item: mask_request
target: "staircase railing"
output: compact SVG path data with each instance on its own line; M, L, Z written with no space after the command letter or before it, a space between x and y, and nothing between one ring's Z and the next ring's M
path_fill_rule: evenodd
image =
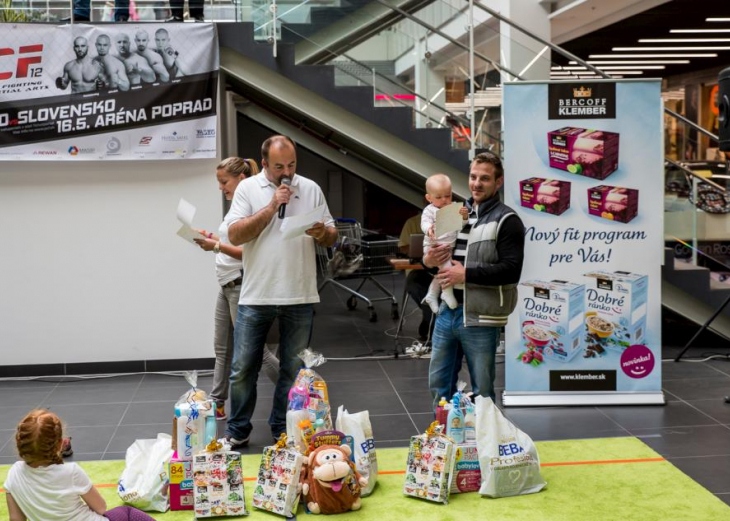
M460 132L466 140L468 133L462 130L470 126L470 121L466 118L447 109L438 103L420 94L395 77L384 74L366 63L355 58L347 53L325 49L332 57L328 64L334 66L337 70L353 79L358 84L365 84L373 89L373 100L376 105L400 106L409 108L426 119L426 124L421 128L452 128L458 136ZM491 134L485 130L481 130L482 142L487 141L491 142L487 148L501 150L501 141L499 137ZM283 30L291 33L319 47L318 43L299 33L284 24ZM354 65L365 73L358 74L350 65ZM438 115L434 115L433 111L427 111L426 108L435 109ZM418 126L414 117L414 128ZM417 102L415 106L410 100Z

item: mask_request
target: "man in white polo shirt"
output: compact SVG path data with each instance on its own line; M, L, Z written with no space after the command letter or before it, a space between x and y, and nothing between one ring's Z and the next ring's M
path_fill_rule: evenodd
M302 362L297 355L308 346L312 328L313 304L319 302L316 274L315 243L330 247L337 239L337 231L320 187L311 180L296 174L296 144L287 136L273 136L262 144L262 172L243 181L237 187L230 210L226 217L230 242L235 245L243 245L243 280L235 329L231 382L231 411L226 430L226 436L234 447L248 444L252 427L251 422L257 398L256 383L261 366L266 336L274 320L278 318L280 337L279 351L280 367L269 423L274 439L286 430L287 396ZM300 237L284 239L280 228L279 207L286 203L285 216L291 216L308 213L321 205L325 205L323 222L317 223ZM290 186L281 182L285 177L291 181Z

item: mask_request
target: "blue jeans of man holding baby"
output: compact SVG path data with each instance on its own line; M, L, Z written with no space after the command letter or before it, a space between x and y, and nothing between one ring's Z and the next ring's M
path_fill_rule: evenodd
M275 438L286 431L286 417L288 393L299 370L304 365L298 355L309 346L313 321L313 304L308 304L278 306L274 305L239 305L234 332L234 350L230 383L231 413L225 433L238 440L244 440L249 437L252 429L251 421L257 401L257 380L262 365L264 348L267 334L276 318L279 322L280 341L279 348L279 377L274 391L273 404L268 423Z
M431 361L429 367L429 388L432 395L434 412L441 397L450 398L456 390L458 371L462 362L461 351L466 356L472 389L475 395L489 397L495 402L494 382L496 374L496 350L500 335L500 327L464 327L463 304L452 310L445 303L441 303L434 330Z

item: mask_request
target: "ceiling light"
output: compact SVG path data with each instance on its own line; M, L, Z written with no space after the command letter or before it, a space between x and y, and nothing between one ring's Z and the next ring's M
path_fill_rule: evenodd
M730 22L730 18L706 18L706 21L709 22Z
M730 42L730 38L657 38L655 39L639 39L638 42L641 43L725 43Z
M709 47L613 47L612 51L686 51L725 51L730 50L730 47L711 46Z
M643 74L643 71L639 70L613 70L607 72L611 75L617 74L626 75L639 75Z
M643 70L648 69L661 70L667 68L662 65L609 65L607 66L600 66L595 68L605 70ZM553 67L552 70L568 70L566 71L575 70L579 71L588 69L586 67L578 66L565 66L563 67Z
M672 29L669 33L730 33L730 29Z
M599 66L596 68L603 70L615 70L619 69L624 70L662 70L667 67L663 65L608 65L606 66Z
M688 54L602 54L590 55L589 58L627 59L642 58L715 58L719 55L715 53L690 53Z
M582 76L593 75L597 78L604 78L604 76L598 75L589 71L551 71L550 75L565 76L574 76L578 75ZM643 71L629 70L631 71L616 70L618 71L610 71L606 72L612 77L617 74L626 75L639 75L643 74Z
M609 61L596 61L590 60L586 63L593 65L641 65L664 64L687 64L691 62L688 60L662 60L630 61L615 60ZM570 61L569 64L578 64L574 61Z

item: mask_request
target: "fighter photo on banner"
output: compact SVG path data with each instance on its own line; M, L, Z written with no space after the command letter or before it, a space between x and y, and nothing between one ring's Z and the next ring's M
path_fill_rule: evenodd
M216 28L213 24L146 24L92 25L79 24L56 26L41 24L0 24L0 160L38 159L67 160L209 158L216 157L216 102L219 60Z

